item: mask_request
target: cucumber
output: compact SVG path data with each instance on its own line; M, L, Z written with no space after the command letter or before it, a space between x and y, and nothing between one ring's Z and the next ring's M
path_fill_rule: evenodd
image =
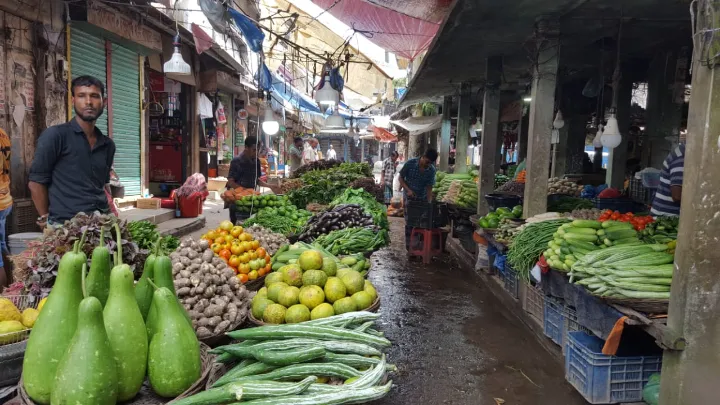
M568 242L571 247L575 247L590 251L599 250L598 246L592 243L583 241L575 240L570 239Z
M568 229L565 234L579 234L596 235L597 230L593 228L588 228L574 227Z
M298 348L283 350L271 350L269 349L259 350L255 352L255 358L263 363L275 366L284 366L292 364L307 362L324 356L326 352L324 348L317 346L303 346Z
M572 223L573 227L580 228L590 228L599 229L602 227L602 223L598 221L592 220L573 220Z
M597 241L597 236L593 234L594 235L585 234L569 233L565 235L564 234L564 239L568 241L574 240L578 241L593 242Z
M213 388L173 402L174 405L212 405L228 403L236 401L246 401L256 399L287 396L303 393L309 386L317 381L317 377L311 376L299 382L295 383L286 383L271 381L254 381L243 383L233 383L217 388Z
M633 237L637 237L637 233L635 230L631 229L624 229L622 230L616 230L610 231L609 229L606 233L607 238L614 240L624 239Z
M617 240L614 240L613 243L615 246L620 245L625 245L640 242L638 238L636 237L630 237L628 238L621 239Z
M631 224L626 222L614 221L606 221L602 223L602 228L621 227L619 226L625 227L631 229L633 228Z

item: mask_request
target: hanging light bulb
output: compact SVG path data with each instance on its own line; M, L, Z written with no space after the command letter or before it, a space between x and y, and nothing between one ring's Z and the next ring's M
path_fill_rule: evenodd
M191 75L191 68L189 64L185 62L180 51L180 47L181 43L179 33L177 33L173 40L174 51L171 57L168 61L164 63L163 67L164 73L172 73L180 75Z
M339 92L333 88L330 82L330 74L328 69L324 77L323 83L323 87L315 93L315 98L316 102L322 106L332 107L339 104Z
M553 122L553 127L556 129L560 129L564 127L565 123L564 119L563 118L562 112L558 109L555 118Z
M593 140L593 147L596 148L602 148L603 146L601 140L603 133L603 126L599 124L597 131L597 132Z
M275 135L279 131L280 127L279 122L275 120L274 114L273 114L272 110L269 105L265 108L264 119L262 123L262 128L264 133L268 135Z
M326 133L340 133L348 131L345 125L345 119L338 113L337 109L334 109L332 114L326 118L325 125L321 131L321 132Z
M618 147L622 141L622 138L619 129L617 120L614 112L611 112L610 116L608 119L601 138L601 142L603 146L612 149Z

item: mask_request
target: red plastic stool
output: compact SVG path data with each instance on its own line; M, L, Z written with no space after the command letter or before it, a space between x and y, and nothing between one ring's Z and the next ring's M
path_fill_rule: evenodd
M429 264L431 261L433 256L441 255L443 252L443 234L440 228L432 229L413 228L411 232L410 241L410 247L409 254L415 256L422 256L424 264ZM417 242L417 237L422 237L422 246L419 248L415 248ZM435 246L433 246L433 242L435 242Z

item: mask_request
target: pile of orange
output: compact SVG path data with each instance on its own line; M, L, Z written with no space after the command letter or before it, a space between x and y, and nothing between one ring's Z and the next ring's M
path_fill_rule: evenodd
M271 271L271 257L250 234L245 232L241 226L235 226L229 221L223 221L218 228L210 231L203 235L202 238L208 241L213 252L225 261L236 273L239 280L244 283L250 280L254 280L265 275Z

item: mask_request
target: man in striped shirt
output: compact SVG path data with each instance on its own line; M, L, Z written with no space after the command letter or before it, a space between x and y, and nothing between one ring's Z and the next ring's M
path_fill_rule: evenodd
M685 145L680 143L668 156L664 161L660 179L660 183L656 192L651 209L651 215L656 216L679 216L682 190L682 186L684 170Z

